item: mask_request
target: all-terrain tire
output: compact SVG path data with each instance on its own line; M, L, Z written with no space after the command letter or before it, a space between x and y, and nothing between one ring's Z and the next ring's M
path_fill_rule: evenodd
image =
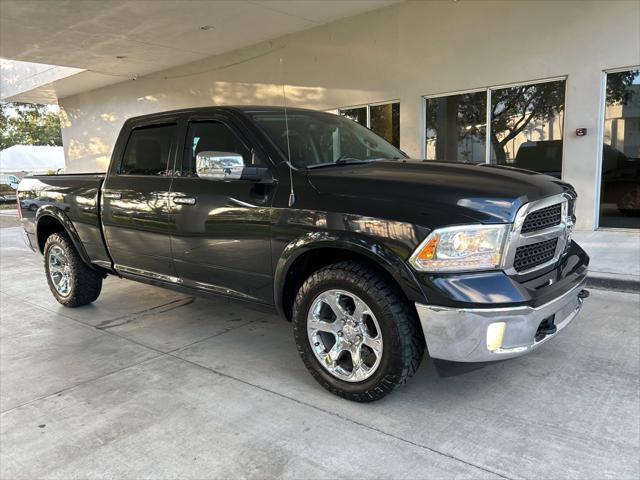
M313 377L325 388L334 394L353 401L368 402L378 400L393 391L397 386L406 382L417 370L424 356L425 342L416 313L394 284L366 264L355 261L343 261L323 268L315 272L307 279L299 290L294 303L292 319L295 339L299 353L305 365ZM307 321L309 310L318 296L332 289L338 289L355 294L367 304L374 314L379 324L383 342L383 349L379 366L371 376L360 382L350 382L338 378L323 367L312 349L307 330Z
M76 250L71 240L66 232L59 232L51 235L47 238L44 249L44 264L47 280L51 291L58 302L66 307L77 307L89 304L96 300L101 292L103 276L85 263ZM62 249L67 260L70 274L69 291L66 295L62 295L56 288L52 279L50 272L49 258L51 249L57 247Z

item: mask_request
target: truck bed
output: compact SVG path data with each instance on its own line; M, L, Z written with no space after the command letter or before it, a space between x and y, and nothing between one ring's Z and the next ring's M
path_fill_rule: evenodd
M79 173L81 174L40 175L25 177L20 183L17 191L19 208L21 212L21 220L28 236L31 245L42 250L43 246L39 243L36 228L36 218L47 212L51 214L64 223L68 222L72 227L77 237L75 241L80 242L88 257L94 263L103 265L111 263L105 247L100 219L100 188L105 178L105 173Z

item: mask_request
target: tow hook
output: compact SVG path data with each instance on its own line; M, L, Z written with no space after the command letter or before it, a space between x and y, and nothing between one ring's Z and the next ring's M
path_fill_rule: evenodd
M555 323L555 315L545 318L540 324L536 332L535 337L535 342L538 342L542 340L548 335L553 335L557 330ZM587 289L583 289L577 294L578 300L578 304L575 310L579 310L583 300L589 297L590 293Z
M551 316L544 319L540 324L537 330L534 338L537 343L542 340L548 335L552 335L557 332L557 328L555 325L555 315L551 315Z

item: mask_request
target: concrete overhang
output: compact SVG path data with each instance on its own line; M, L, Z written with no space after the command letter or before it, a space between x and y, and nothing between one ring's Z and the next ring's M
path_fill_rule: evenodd
M179 0L108 0L89 2L82 0L2 0L0 4L0 57L14 62L2 61L2 86L0 97L6 101L34 101L38 103L53 103L62 98L228 52L323 24L397 3L402 0L344 0L338 1L316 0L293 1L289 0L192 0L187 2Z

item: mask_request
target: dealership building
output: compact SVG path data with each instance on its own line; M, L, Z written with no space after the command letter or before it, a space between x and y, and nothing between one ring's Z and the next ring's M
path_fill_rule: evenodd
M585 231L599 228L640 229L640 2L636 0L566 1L447 0L427 1L348 0L342 1L201 1L111 2L59 2L25 1L0 4L0 55L2 59L2 100L59 104L67 172L105 171L120 127L127 118L147 113L196 106L247 104L282 105L284 83L287 105L344 114L377 132L412 157L472 163L492 163L541 171L573 184L578 192L577 227Z

